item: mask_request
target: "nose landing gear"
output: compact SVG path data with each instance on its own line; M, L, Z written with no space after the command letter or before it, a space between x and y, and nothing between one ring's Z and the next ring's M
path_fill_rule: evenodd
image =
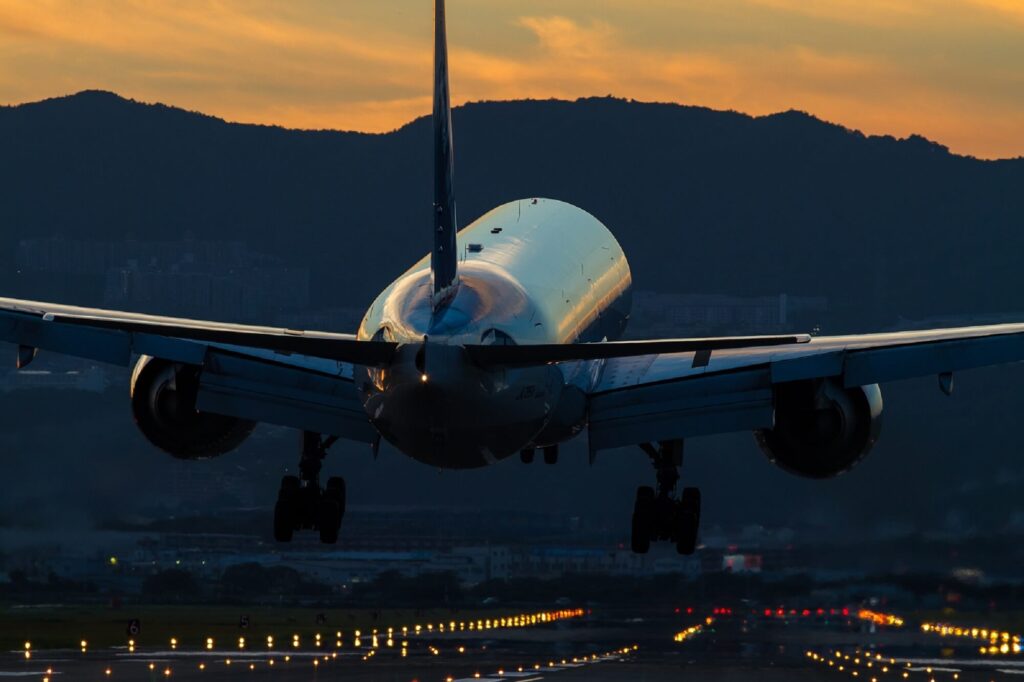
M663 441L655 445L645 443L640 446L650 458L657 472L657 490L649 486L640 486L637 491L632 520L631 546L634 553L648 553L651 541L666 540L675 542L678 553L686 555L693 554L696 548L700 516L701 498L699 488L686 486L678 498L673 495L679 475L683 454L683 440Z
M320 434L306 431L302 435L302 450L299 466L299 476L283 476L274 512L274 537L277 542L290 542L295 530L307 529L318 530L321 542L329 544L336 543L346 505L346 490L344 478L331 476L323 489L319 483L319 475L327 449L337 441L336 437L322 438Z

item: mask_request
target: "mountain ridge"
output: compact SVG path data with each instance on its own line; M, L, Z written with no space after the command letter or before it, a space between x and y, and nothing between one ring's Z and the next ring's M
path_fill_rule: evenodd
M550 195L592 212L614 232L630 259L637 288L664 291L757 295L782 292L827 296L836 317L826 331L863 329L905 318L1020 310L1016 274L1024 269L1024 159L992 161L957 155L921 137L869 136L794 110L761 117L702 108L604 98L474 103L455 108L457 195L462 226L493 207L517 198ZM70 238L117 240L131 234L141 239L172 241L188 233L207 238L239 240L312 270L315 305L362 305L430 248L431 120L423 116L390 133L306 131L226 121L164 105L142 104L100 90L0 109L0 134L8 143L0 169L0 220L13 240L61 234ZM9 294L33 298L11 273L13 242L0 246L0 287ZM74 290L75 304L97 304L84 291Z
M733 109L718 109L697 105L667 102L635 100L608 95L579 97L573 100L557 98L537 99L529 98L510 100L478 100L467 102L453 108L460 109L481 106L544 102L566 104L576 104L592 102L603 102L655 107L663 107L736 116L749 121L766 123L796 119L817 124L868 140L882 140L900 143L923 144L947 152L950 156L975 160L985 163L997 163L1005 161L1024 161L1024 156L985 159L951 151L948 146L917 133L901 137L891 134L871 134L820 117L810 112L793 108L761 115L747 113ZM430 118L430 114L424 114L388 131L372 132L335 128L298 128L282 125L229 120L215 115L162 102L148 102L121 95L113 91L98 89L85 89L74 93L14 104L0 105L0 111L22 109L29 111L42 107L62 106L86 101L115 103L120 106L131 105L146 109L192 115L205 120L232 126L279 130L300 133L334 133L371 136L386 136L400 131Z

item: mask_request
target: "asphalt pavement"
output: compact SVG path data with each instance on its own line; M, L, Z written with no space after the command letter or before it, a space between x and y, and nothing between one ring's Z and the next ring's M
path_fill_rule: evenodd
M390 646L382 635L375 648L368 637L359 646L300 646L277 649L224 649L151 647L91 649L8 651L0 655L0 678L47 680L138 680L150 682L163 679L210 680L380 680L410 682L441 682L498 680L570 682L576 680L689 680L754 681L849 680L881 682L885 680L943 681L1017 679L1024 673L1024 658L1018 654L994 655L979 653L990 644L966 633L923 631L920 624L883 625L856 615L770 614L751 611L718 615L707 612L677 613L669 609L605 613L595 607L583 617L518 629L419 633L393 637Z

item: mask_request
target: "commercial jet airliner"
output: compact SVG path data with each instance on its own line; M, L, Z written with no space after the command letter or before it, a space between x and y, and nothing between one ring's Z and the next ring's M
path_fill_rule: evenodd
M479 468L519 454L526 463L540 450L546 463L556 462L560 443L584 435L590 452L635 446L654 464L656 485L638 487L632 519L632 550L647 553L652 541L672 541L681 554L693 553L698 539L700 492L691 486L676 492L685 438L749 430L774 464L799 475L822 479L848 470L866 455L878 438L883 404L878 383L934 374L943 392L953 391L953 371L1024 360L1024 324L834 337L801 335L619 341L629 319L631 272L624 253L608 228L583 209L549 198L526 198L498 206L458 232L444 0L435 0L433 116L434 161L433 249L374 299L355 334L234 325L0 298L0 340L17 344L17 368L28 366L40 349L133 367L129 398L136 423L150 443L180 459L203 459L234 451L260 422L289 426L303 432L298 475L283 477L274 513L274 536L288 542L298 529L318 530L322 542L336 543L346 503L345 480L335 476L320 484L320 467L329 447L340 438L368 444L376 451L382 438L410 457L439 468Z

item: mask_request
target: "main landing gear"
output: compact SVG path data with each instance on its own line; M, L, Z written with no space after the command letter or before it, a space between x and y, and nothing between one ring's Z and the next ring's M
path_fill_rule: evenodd
M634 553L648 553L651 541L666 540L675 542L678 553L686 555L693 554L696 548L700 516L701 496L697 487L685 487L678 499L673 495L679 476L678 468L682 465L683 451L683 440L662 441L656 445L645 443L640 446L650 458L657 472L657 490L649 486L640 486L637 491L632 521L631 547Z
M346 504L346 491L344 478L331 476L323 489L319 483L319 475L327 450L336 441L336 437L322 438L320 434L306 431L302 435L302 447L299 465L299 476L283 476L274 512L274 539L279 542L290 542L295 530L307 529L318 530L321 542L329 544L336 544Z

